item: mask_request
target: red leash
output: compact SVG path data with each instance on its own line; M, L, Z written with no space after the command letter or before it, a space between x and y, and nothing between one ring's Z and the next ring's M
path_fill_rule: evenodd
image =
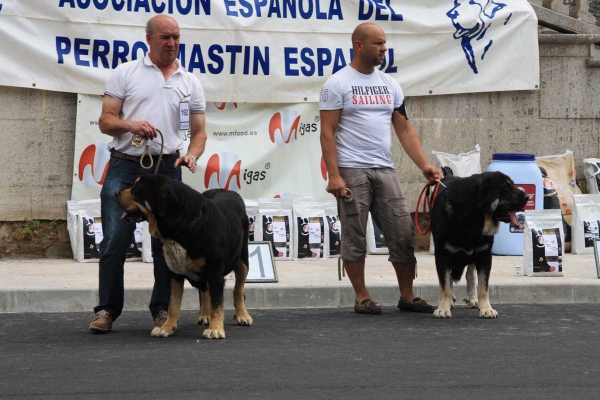
M429 183L427 183L420 193L417 204L415 215L415 225L417 230L421 235L425 235L430 231L431 225L431 220L430 218L427 227L425 231L421 231L418 220L419 210L419 206L423 197L423 195L428 189L432 185ZM427 194L424 198L423 207L423 213L425 217L429 217L429 213L427 212L426 207L429 207L430 212L431 211L436 200L441 182L438 181L435 185L435 188L433 193L432 200Z

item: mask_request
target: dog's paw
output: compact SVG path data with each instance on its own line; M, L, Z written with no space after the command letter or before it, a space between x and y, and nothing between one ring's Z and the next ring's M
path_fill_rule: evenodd
M159 327L154 327L152 331L151 332L151 337L160 337L160 332L161 328Z
M210 323L210 317L208 316L199 315L197 323L199 325L204 325L208 326Z
M478 300L476 299L463 299L466 305L473 309L477 309L478 307Z
M151 332L151 336L154 337L167 337L171 336L175 333L176 329L176 327L171 327L166 325L166 324L161 327L154 327L152 331Z
M246 313L244 316L243 314L239 316L235 313L233 317L237 324L243 326L250 326L253 324L253 320L251 316L250 315Z
M480 309L479 313L479 317L481 318L494 319L498 317L498 312L495 310L491 308L487 309Z
M221 330L217 330L205 329L203 333L202 337L206 339L225 339L225 332Z
M450 309L441 309L439 308L434 311L433 316L436 318L451 318L452 314Z
M453 293L452 296L452 304L456 303L457 301L457 299L455 295Z

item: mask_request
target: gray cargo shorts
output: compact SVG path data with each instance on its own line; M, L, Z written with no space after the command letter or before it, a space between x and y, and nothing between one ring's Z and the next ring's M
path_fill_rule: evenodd
M398 182L395 170L391 168L349 168L339 167L341 177L345 180L347 187L353 192L354 200L348 203L338 198L338 209L342 227L341 256L343 260L351 262L358 262L365 259L367 251L366 236L368 216L370 210L373 219L384 235L389 249L389 261L393 263L410 264L416 264L413 242L414 229L412 220Z

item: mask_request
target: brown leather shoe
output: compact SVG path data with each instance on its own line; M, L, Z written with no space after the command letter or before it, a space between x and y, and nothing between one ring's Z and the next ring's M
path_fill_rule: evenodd
M415 297L411 303L401 298L400 299L397 306L400 310L413 312L424 313L433 313L436 309L436 307L428 304L425 300L418 297Z
M382 307L378 305L370 299L366 299L359 303L355 300L354 312L361 314L366 314L377 315L382 313Z
M155 320L155 326L160 328L161 327L163 326L166 321L168 317L168 312L164 310L162 310L156 315Z
M95 333L108 333L112 327L113 319L109 311L105 310L101 310L95 314L95 317L90 324L89 328L90 332Z

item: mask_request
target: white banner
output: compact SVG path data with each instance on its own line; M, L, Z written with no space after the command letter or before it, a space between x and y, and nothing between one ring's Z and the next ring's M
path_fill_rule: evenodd
M223 188L239 192L244 198L253 199L275 197L300 196L314 197L329 196L326 192L327 174L321 155L318 105L314 103L288 104L260 104L214 103L207 103L206 129L208 137L205 151L198 161L198 169L194 175L184 168L183 181L200 192L213 188ZM98 124L102 101L101 96L79 95L78 101L72 196L71 200L98 199L110 156L106 145L112 138L101 133Z
M536 15L526 0L227 0L0 0L0 85L27 87L74 93L101 94L109 74L120 63L142 57L147 50L144 27L147 20L157 14L169 14L179 22L181 29L180 59L182 64L201 79L208 99L225 102L280 103L317 102L319 91L326 78L352 60L351 33L359 23L369 21L377 23L386 31L388 52L381 69L397 79L408 96L421 95L516 90L535 90L539 84L539 65Z

